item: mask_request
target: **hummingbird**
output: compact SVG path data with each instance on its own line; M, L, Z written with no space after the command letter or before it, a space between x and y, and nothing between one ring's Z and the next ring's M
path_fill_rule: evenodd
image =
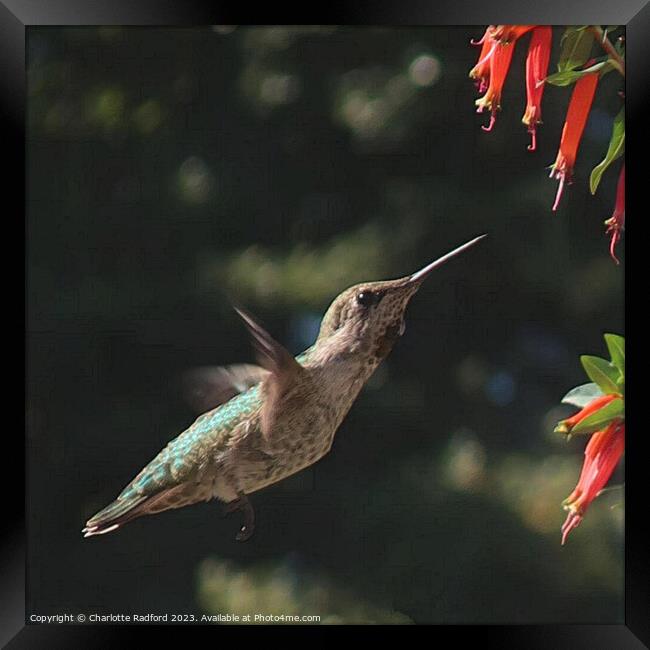
M225 513L241 511L244 522L235 538L240 542L249 539L254 532L255 514L249 495L281 480L315 463L329 452L336 432L364 385L405 331L405 312L410 299L435 269L475 244L486 235L482 235L456 248L413 274L394 280L361 283L348 288L334 299L324 316L315 343L295 358L281 343L274 339L252 315L242 309L235 308L250 333L258 363L220 368L204 377L203 406L211 395L220 401L162 449L123 490L113 502L90 518L82 531L85 537L109 533L138 517L215 499L225 503Z

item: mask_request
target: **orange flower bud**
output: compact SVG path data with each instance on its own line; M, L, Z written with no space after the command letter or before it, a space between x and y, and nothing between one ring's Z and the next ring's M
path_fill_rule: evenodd
M571 417L560 422L558 424L555 429L555 433L569 434L574 427L580 422L606 405L619 396L612 394L608 394L596 398L590 402L582 409Z

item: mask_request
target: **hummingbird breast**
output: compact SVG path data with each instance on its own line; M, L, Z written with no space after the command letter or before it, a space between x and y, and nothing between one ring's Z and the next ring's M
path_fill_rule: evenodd
M272 432L270 441L267 445L262 441L258 424L249 431L251 453L255 446L269 451L262 456L248 453L249 462L238 461L236 465L239 482L244 492L251 493L281 480L315 463L330 451L335 433L350 409L364 384L377 365L373 359L365 358L361 362L357 359L344 359L330 360L325 366L314 366L310 368L310 390L301 394L299 407L289 420L292 425L285 430Z

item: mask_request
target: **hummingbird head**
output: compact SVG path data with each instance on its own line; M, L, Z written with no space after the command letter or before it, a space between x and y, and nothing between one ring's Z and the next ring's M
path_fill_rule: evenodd
M418 290L424 281L432 272L451 258L475 244L486 235L482 235L460 246L411 275L394 280L360 283L349 288L340 294L333 302L326 313L321 326L318 341L322 342L336 337L349 351L363 351L379 361L386 356L395 342L405 331L404 315L410 299Z

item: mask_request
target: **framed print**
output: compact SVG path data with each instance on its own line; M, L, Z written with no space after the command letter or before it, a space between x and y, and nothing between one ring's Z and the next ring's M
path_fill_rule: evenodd
M640 116L645 113L648 9L643 2L529 7L452 3L344 8L316 21L301 16L247 17L208 3L3 2L1 7L4 123L14 163L7 186L25 207L25 441L15 439L11 465L24 466L25 501L12 480L3 546L3 641L9 647L113 647L135 633L145 640L164 626L312 627L316 625L450 626L464 637L505 647L642 648L647 646L647 557L639 526L644 511L636 400L637 334L626 331L627 199L638 205ZM626 382L626 338L632 345L632 382Z

